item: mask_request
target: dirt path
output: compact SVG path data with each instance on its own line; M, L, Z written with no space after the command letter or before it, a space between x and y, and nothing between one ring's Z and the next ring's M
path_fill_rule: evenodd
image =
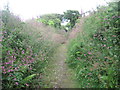
M78 83L75 77L75 75L74 71L70 69L65 61L67 56L67 45L69 42L69 40L75 38L77 36L78 32L81 32L82 30L83 19L81 19L81 21L77 26L76 24L76 28L73 28L73 29L70 33L68 37L68 40L64 41L67 43L62 44L57 48L55 53L53 57L52 56L52 60L50 60L43 76L43 83L45 84L44 87L49 88L76 88L78 87Z
M43 81L44 79L44 83L47 84L47 87L56 88L76 88L77 86L77 81L76 83L74 72L70 69L69 68L65 62L66 58L66 54L67 50L66 48L67 44L62 44L56 51L55 56L54 54L53 61L52 59L50 63L49 61L49 66L46 68L46 72Z

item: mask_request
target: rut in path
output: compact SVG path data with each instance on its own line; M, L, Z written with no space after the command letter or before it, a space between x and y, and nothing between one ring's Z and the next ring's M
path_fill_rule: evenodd
M68 67L67 63L65 63L65 62L67 55L67 45L69 41L70 40L66 40L66 43L62 44L57 48L55 53L54 55L48 64L47 69L46 67L45 72L43 76L43 82L46 86L44 87L55 88L78 88L78 83L75 77L75 72ZM80 24L76 26L77 27L73 29L70 33L68 39L75 38L78 33L78 32L82 31L82 29L83 19L82 19Z

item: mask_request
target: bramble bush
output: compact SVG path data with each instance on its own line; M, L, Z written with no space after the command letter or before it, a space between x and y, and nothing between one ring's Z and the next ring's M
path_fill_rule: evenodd
M41 77L43 71L45 66L48 61L48 60L54 51L55 45L51 44L52 43L44 40L40 32L36 32L37 27L29 25L28 23L23 22L16 16L12 14L9 10L9 8L8 8L5 10L0 11L1 18L0 16L2 34L2 39L0 39L0 41L2 45L2 85L3 89L16 88L35 88L40 87L42 86ZM43 27L42 29L44 29Z
M97 12L89 16L84 20L83 31L79 33L78 37L71 41L69 45L68 52L68 59L67 61L69 66L76 70L76 76L80 83L79 86L81 88L116 88L120 87L119 83L120 83L119 75L120 73L119 63L120 45L120 35L119 37L120 31L120 17L119 13L118 13L120 9L118 9L118 3L114 2L112 2L107 5L109 6L102 6L98 7Z

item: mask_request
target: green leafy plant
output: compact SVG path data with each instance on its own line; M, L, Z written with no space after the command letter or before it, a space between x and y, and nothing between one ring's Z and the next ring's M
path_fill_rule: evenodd
M120 26L118 22L120 21L120 16L118 16L118 11L117 2L112 2L107 6L100 6L96 12L96 13L89 16L85 19L84 20L83 31L79 33L78 37L71 41L69 45L68 52L68 59L67 61L69 66L73 68L76 72L76 77L79 81L80 82L79 87L82 88L116 88L120 87L119 84L119 73L118 69L119 57L119 48L120 44L118 43L120 39L119 35L120 29L119 31Z

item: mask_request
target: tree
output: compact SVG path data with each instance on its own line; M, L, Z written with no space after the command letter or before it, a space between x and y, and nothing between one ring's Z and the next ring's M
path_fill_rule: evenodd
M59 14L48 14L40 16L40 19L38 19L39 21L47 25L54 26L56 28L61 28L61 24L63 15Z
M79 17L80 15L78 11L76 10L66 10L68 11L64 12L64 19L70 20L70 28L73 28L74 24L75 26L76 21Z

